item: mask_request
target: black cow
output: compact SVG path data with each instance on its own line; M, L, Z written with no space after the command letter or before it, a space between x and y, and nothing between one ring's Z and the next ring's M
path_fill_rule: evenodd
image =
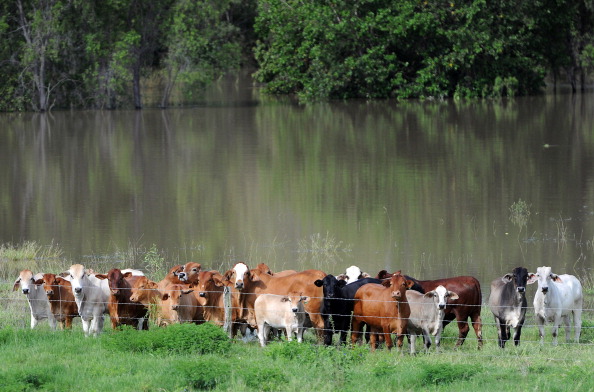
M332 275L328 275L322 279L317 280L313 283L319 287L323 287L324 298L321 309L322 317L324 321L324 345L332 345L333 334L340 332L340 343L344 344L351 325L351 316L354 305L354 297L357 290L362 286L368 283L381 283L379 279L369 278L360 279L350 284L346 284L346 281L337 279Z
M516 346L520 344L521 329L523 325L527 308L527 301L525 295L528 273L527 269L523 267L517 267L510 273L505 274L503 277L494 279L491 285L491 291L489 301L489 305L498 326L498 342L500 347L504 348L506 342L510 337L510 328L514 328L514 343Z

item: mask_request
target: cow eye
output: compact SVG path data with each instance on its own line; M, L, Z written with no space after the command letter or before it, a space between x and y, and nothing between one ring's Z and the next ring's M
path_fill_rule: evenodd
M191 270L195 272L198 270L195 268L194 268Z

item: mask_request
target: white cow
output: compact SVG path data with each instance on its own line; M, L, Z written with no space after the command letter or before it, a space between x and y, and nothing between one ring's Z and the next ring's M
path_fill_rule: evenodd
M407 325L407 329L410 336L410 352L415 354L415 344L417 335L422 335L424 339L424 345L427 352L431 344L431 335L435 336L436 347L439 351L442 329L443 331L443 321L448 300L455 300L459 298L457 294L447 290L444 286L440 285L433 290L424 294L418 292L413 290L407 290L406 295L410 308L410 316Z
M298 293L292 292L284 296L269 294L261 294L255 301L254 306L254 310L256 321L258 328L258 336L261 346L264 347L271 328L281 329L285 329L289 341L291 341L293 333L296 333L298 342L302 342L303 333L305 329L304 324L306 317L303 303L307 301L309 297L305 297Z
M82 320L83 330L86 336L92 335L96 336L102 332L104 321L104 314L109 314L108 305L110 294L109 283L107 279L100 279L93 274L89 274L82 264L73 264L68 271L70 278L73 292L80 316Z
M533 302L538 326L541 344L544 343L544 329L545 323L549 322L553 323L552 331L553 341L553 345L557 345L557 338L558 330L562 320L564 321L566 336L566 342L570 341L570 321L569 316L573 313L574 329L574 340L579 343L581 328L581 316L583 301L582 287L578 279L574 276L565 274L563 275L558 275L551 272L551 267L542 266L537 268L537 272L529 274L528 285L538 281L538 288Z
M42 320L47 319L52 330L56 330L56 320L51 310L50 303L47 297L43 284L35 284L35 281L39 279L43 279L43 274L39 273L34 276L31 270L25 269L20 272L18 278L14 281L13 291L16 291L20 285L23 294L26 295L31 314L31 329L35 328L39 321Z

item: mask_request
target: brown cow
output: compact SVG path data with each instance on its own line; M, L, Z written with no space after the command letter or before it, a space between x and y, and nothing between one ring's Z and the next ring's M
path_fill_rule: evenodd
M63 278L50 273L43 274L43 278L36 281L35 284L43 284L47 296L50 303L50 307L53 314L61 329L72 329L72 321L74 317L79 317L78 310L72 290L72 287L70 282Z
M356 291L353 315L351 340L354 345L358 341L363 323L367 324L372 333L370 341L371 349L376 350L378 333L382 333L388 349L393 348L392 333L397 334L397 345L400 350L402 346L404 337L407 332L407 323L410 316L410 308L406 298L406 292L414 283L406 278L398 272L394 274L389 280L385 280L382 284L369 283L362 286Z
M318 287L313 284L317 279L322 279L327 275L323 271L317 270L307 270L290 275L281 277L274 277L257 269L249 270L248 266L244 263L237 263L233 268L225 273L223 281L228 285L232 285L239 293L239 304L243 308L242 317L255 328L256 322L254 315L254 303L258 295L263 294L273 294L284 295L290 292L299 292L311 299L308 302L304 307L314 327L318 330L318 334L322 333L324 327L324 323L320 312L323 296L322 288Z
M255 268L257 269L264 273L266 273L270 275L275 277L279 277L291 275L298 272L295 270L285 270L274 273L265 263L261 263Z
M108 305L112 328L115 328L121 325L129 325L134 326L140 330L148 330L148 309L139 303L131 301L132 288L140 276L135 276L130 272L123 274L120 269L115 268L108 271L107 276L109 287L111 293Z
M133 302L139 303L148 308L152 304L157 304L161 297L161 293L158 287L158 283L152 281L145 276L141 276L136 279L131 288L131 292L130 301Z
M182 266L181 270L177 272L177 276L180 281L186 284L194 284L194 285L198 283L199 275L200 270L201 272L201 264L193 262L190 262Z
M444 286L447 290L457 293L459 298L448 302L445 312L443 327L447 326L451 321L456 320L459 328L459 336L456 345L457 347L463 344L470 329L468 322L468 318L470 318L478 340L478 346L479 350L483 346L481 313L482 295L480 284L478 280L471 276L459 276L455 277L433 280L418 280L408 277L416 284L411 288L424 293L434 290L440 285ZM383 270L378 273L378 279L384 279L392 276L387 271Z
M162 291L161 313L157 323L160 325L167 325L173 323L180 323L191 322L197 324L204 323L203 307L198 302L196 297L193 293L194 290L189 285L183 284L172 284Z

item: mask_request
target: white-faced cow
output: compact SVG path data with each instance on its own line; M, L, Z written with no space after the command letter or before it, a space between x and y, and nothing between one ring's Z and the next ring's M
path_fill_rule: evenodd
M35 275L30 270L26 269L20 272L18 278L14 281L13 291L16 291L20 285L22 293L26 296L30 310L31 318L30 325L33 330L40 320L47 319L51 329L56 330L56 320L51 310L50 303L48 299L44 288L42 284L36 284L35 281L43 278L43 274L40 273Z
M581 328L581 315L583 303L582 287L578 279L572 275L559 275L552 273L551 267L542 266L537 268L537 272L528 274L528 285L538 281L538 288L533 302L535 310L537 324L539 328L539 332L541 344L544 342L544 328L546 322L553 322L552 332L553 340L553 345L557 345L558 328L563 320L565 326L566 340L568 343L570 339L570 315L573 314L574 328L574 340L579 343Z
M443 322L448 301L458 299L458 295L452 291L448 291L444 286L440 285L433 290L423 294L413 290L406 290L406 296L410 309L410 316L407 325L407 330L410 335L410 352L415 354L415 344L417 335L423 335L425 350L428 351L431 344L431 335L435 336L436 349L439 350L443 326Z
M89 274L81 264L73 264L68 271L72 287L79 314L81 316L83 329L85 336L93 335L96 336L102 332L104 321L104 314L108 313L108 305L111 293L107 279L99 279L93 274Z
M301 295L301 293L292 292L285 295L261 294L254 303L254 308L255 316L258 327L258 337L262 347L266 346L267 337L271 328L285 329L288 340L292 340L293 332L297 335L297 341L301 344L304 330L304 323L306 318L303 303L309 299Z
M528 272L526 268L522 267L517 267L510 273L505 274L503 277L497 278L491 283L491 291L489 299L489 306L494 316L498 331L498 343L501 348L504 348L507 341L510 337L510 329L514 327L514 343L516 346L520 344L521 330L524 323L527 306L527 302L525 294L528 277Z

